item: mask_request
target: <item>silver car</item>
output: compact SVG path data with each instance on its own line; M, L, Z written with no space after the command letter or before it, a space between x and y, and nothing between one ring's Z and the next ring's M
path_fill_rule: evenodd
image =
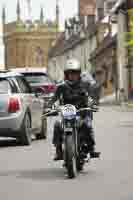
M43 106L43 100L38 96L37 92L33 93L29 85L25 79L21 74L13 72L3 71L5 72L0 72L0 136L5 137L14 137L20 141L22 145L30 145L31 143L31 134L34 133L38 139L41 139L46 137L45 133L46 131L46 122L43 118L42 120Z

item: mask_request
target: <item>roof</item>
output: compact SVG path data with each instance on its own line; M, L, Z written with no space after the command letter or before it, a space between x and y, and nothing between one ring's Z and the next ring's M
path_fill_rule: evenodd
M16 72L12 72L7 70L8 71L4 70L6 71L2 70L4 71L0 71L0 78L4 78L18 76L22 76L22 74Z
M60 49L59 48L63 46L65 42L65 32L62 32L58 38L54 46L50 49L49 53L49 57L53 57L58 53L56 52Z
M113 36L113 37L109 34L108 34L101 43L98 47L98 48L93 51L91 55L91 58L89 59L92 59L96 57L98 55L103 51L107 49L109 47L114 43L116 42L116 35Z
M65 32L62 33L58 39L55 45L55 46L52 47L49 53L49 56L50 58L60 55L66 51L73 48L80 43L81 43L87 39L88 38L93 36L97 29L95 24L92 24L91 29L90 26L89 26L84 29L83 27L82 31L84 31L85 35L85 37L81 37L80 34L82 32L76 33L78 34L73 34L67 41L65 37Z
M9 69L13 72L22 73L27 73L36 72L40 73L41 72L47 74L47 70L48 69L44 68L30 67L28 68L13 68Z

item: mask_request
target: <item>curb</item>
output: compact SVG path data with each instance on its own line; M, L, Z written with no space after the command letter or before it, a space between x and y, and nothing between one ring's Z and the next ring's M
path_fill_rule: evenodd
M125 112L133 112L133 103L129 103L127 102L125 103L125 102L120 105L119 106L120 111Z
M124 112L133 112L133 102L124 102L120 104L115 102L102 102L102 104L101 102L99 106L104 106L102 107L106 106L104 107L108 106L106 107L111 107L119 111Z

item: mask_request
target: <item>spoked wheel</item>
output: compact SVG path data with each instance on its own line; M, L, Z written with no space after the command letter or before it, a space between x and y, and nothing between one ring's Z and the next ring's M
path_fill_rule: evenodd
M74 138L70 135L66 137L66 166L69 179L70 178L75 178L77 175L77 166L75 149L75 145L73 139Z

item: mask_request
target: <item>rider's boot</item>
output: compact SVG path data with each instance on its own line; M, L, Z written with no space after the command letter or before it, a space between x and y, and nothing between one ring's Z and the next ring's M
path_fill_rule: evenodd
M93 145L90 152L90 158L99 158L101 153L100 152L96 152L95 149L95 147Z
M58 145L56 145L56 153L54 159L55 161L62 160L63 160L63 156L62 145L60 144Z
M93 128L90 128L89 131L89 141L90 145L89 146L90 158L99 158L100 156L100 152L96 152L95 147L96 143L95 140Z

